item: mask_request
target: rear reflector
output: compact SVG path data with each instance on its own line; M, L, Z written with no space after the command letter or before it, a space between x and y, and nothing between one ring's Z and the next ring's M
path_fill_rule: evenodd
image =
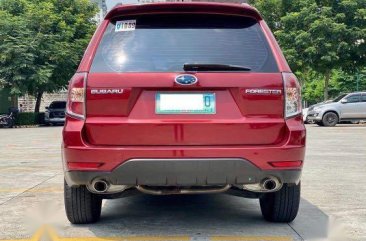
M279 167L283 168L290 167L301 167L303 163L303 161L283 161L279 162L270 162L269 164L274 167Z
M87 162L69 162L68 164L68 168L71 169L95 169L100 167L104 164L103 163Z

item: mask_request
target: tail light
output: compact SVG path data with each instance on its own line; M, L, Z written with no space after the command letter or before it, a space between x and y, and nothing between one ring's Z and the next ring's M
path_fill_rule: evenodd
M86 77L86 73L76 73L72 78L70 81L69 85L68 96L66 112L69 116L82 120L85 119L85 91Z
M291 73L283 73L284 84L285 96L285 117L288 118L298 115L302 112L301 101L301 89L297 79L295 75Z

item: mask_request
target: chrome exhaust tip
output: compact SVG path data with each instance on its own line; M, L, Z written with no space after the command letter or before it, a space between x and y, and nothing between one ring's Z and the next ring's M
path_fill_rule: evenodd
M263 179L260 183L248 184L244 184L242 187L242 189L253 192L261 192L259 193L274 192L279 190L282 188L282 184L280 180L278 178L271 176Z
M110 186L110 184L104 180L94 180L91 185L92 191L98 193L106 193L108 190Z
M276 190L280 184L278 180L279 179L271 178L267 178L263 180L261 184L263 188L264 189L270 191Z
M87 185L87 189L91 192L97 194L115 194L120 193L124 191L129 188L130 188L130 186L124 185L114 185L107 181L103 179L95 179L90 183L92 184Z

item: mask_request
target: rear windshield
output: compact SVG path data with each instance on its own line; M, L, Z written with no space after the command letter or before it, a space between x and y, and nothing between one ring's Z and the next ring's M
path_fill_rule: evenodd
M62 109L66 108L66 102L52 102L49 107L53 109Z
M278 72L277 66L266 40L258 23L253 19L245 17L208 15L188 15L176 14L174 15L148 15L115 20L109 24L100 43L93 61L91 72L182 72L184 64L213 64L238 65L250 68L252 72Z

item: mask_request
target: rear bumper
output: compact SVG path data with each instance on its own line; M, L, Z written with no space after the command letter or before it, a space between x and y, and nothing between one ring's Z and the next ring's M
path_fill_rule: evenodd
M276 177L283 183L298 183L301 175L301 170L262 170L257 167L247 160L236 158L213 158L209 159L136 159L130 160L122 164L110 172L93 171L89 172L77 171L65 171L65 178L69 186L88 185L93 179L102 179L114 185L127 185L134 186L139 185L162 186L194 186L238 184L251 184L258 183L268 177Z
M248 184L257 182L266 177L273 176L278 178L284 183L297 183L301 175L301 167L294 168L276 167L272 166L269 162L280 162L303 161L305 154L305 141L306 131L300 116L286 121L289 135L286 141L280 145L272 146L267 145L257 146L116 146L93 146L84 142L82 129L84 122L67 118L63 133L63 143L62 154L66 181L72 186L89 184L94 178L103 178L116 185L209 185L232 184Z
M309 113L308 111L307 119L313 121L321 121L322 119L323 113L321 112L310 111Z

